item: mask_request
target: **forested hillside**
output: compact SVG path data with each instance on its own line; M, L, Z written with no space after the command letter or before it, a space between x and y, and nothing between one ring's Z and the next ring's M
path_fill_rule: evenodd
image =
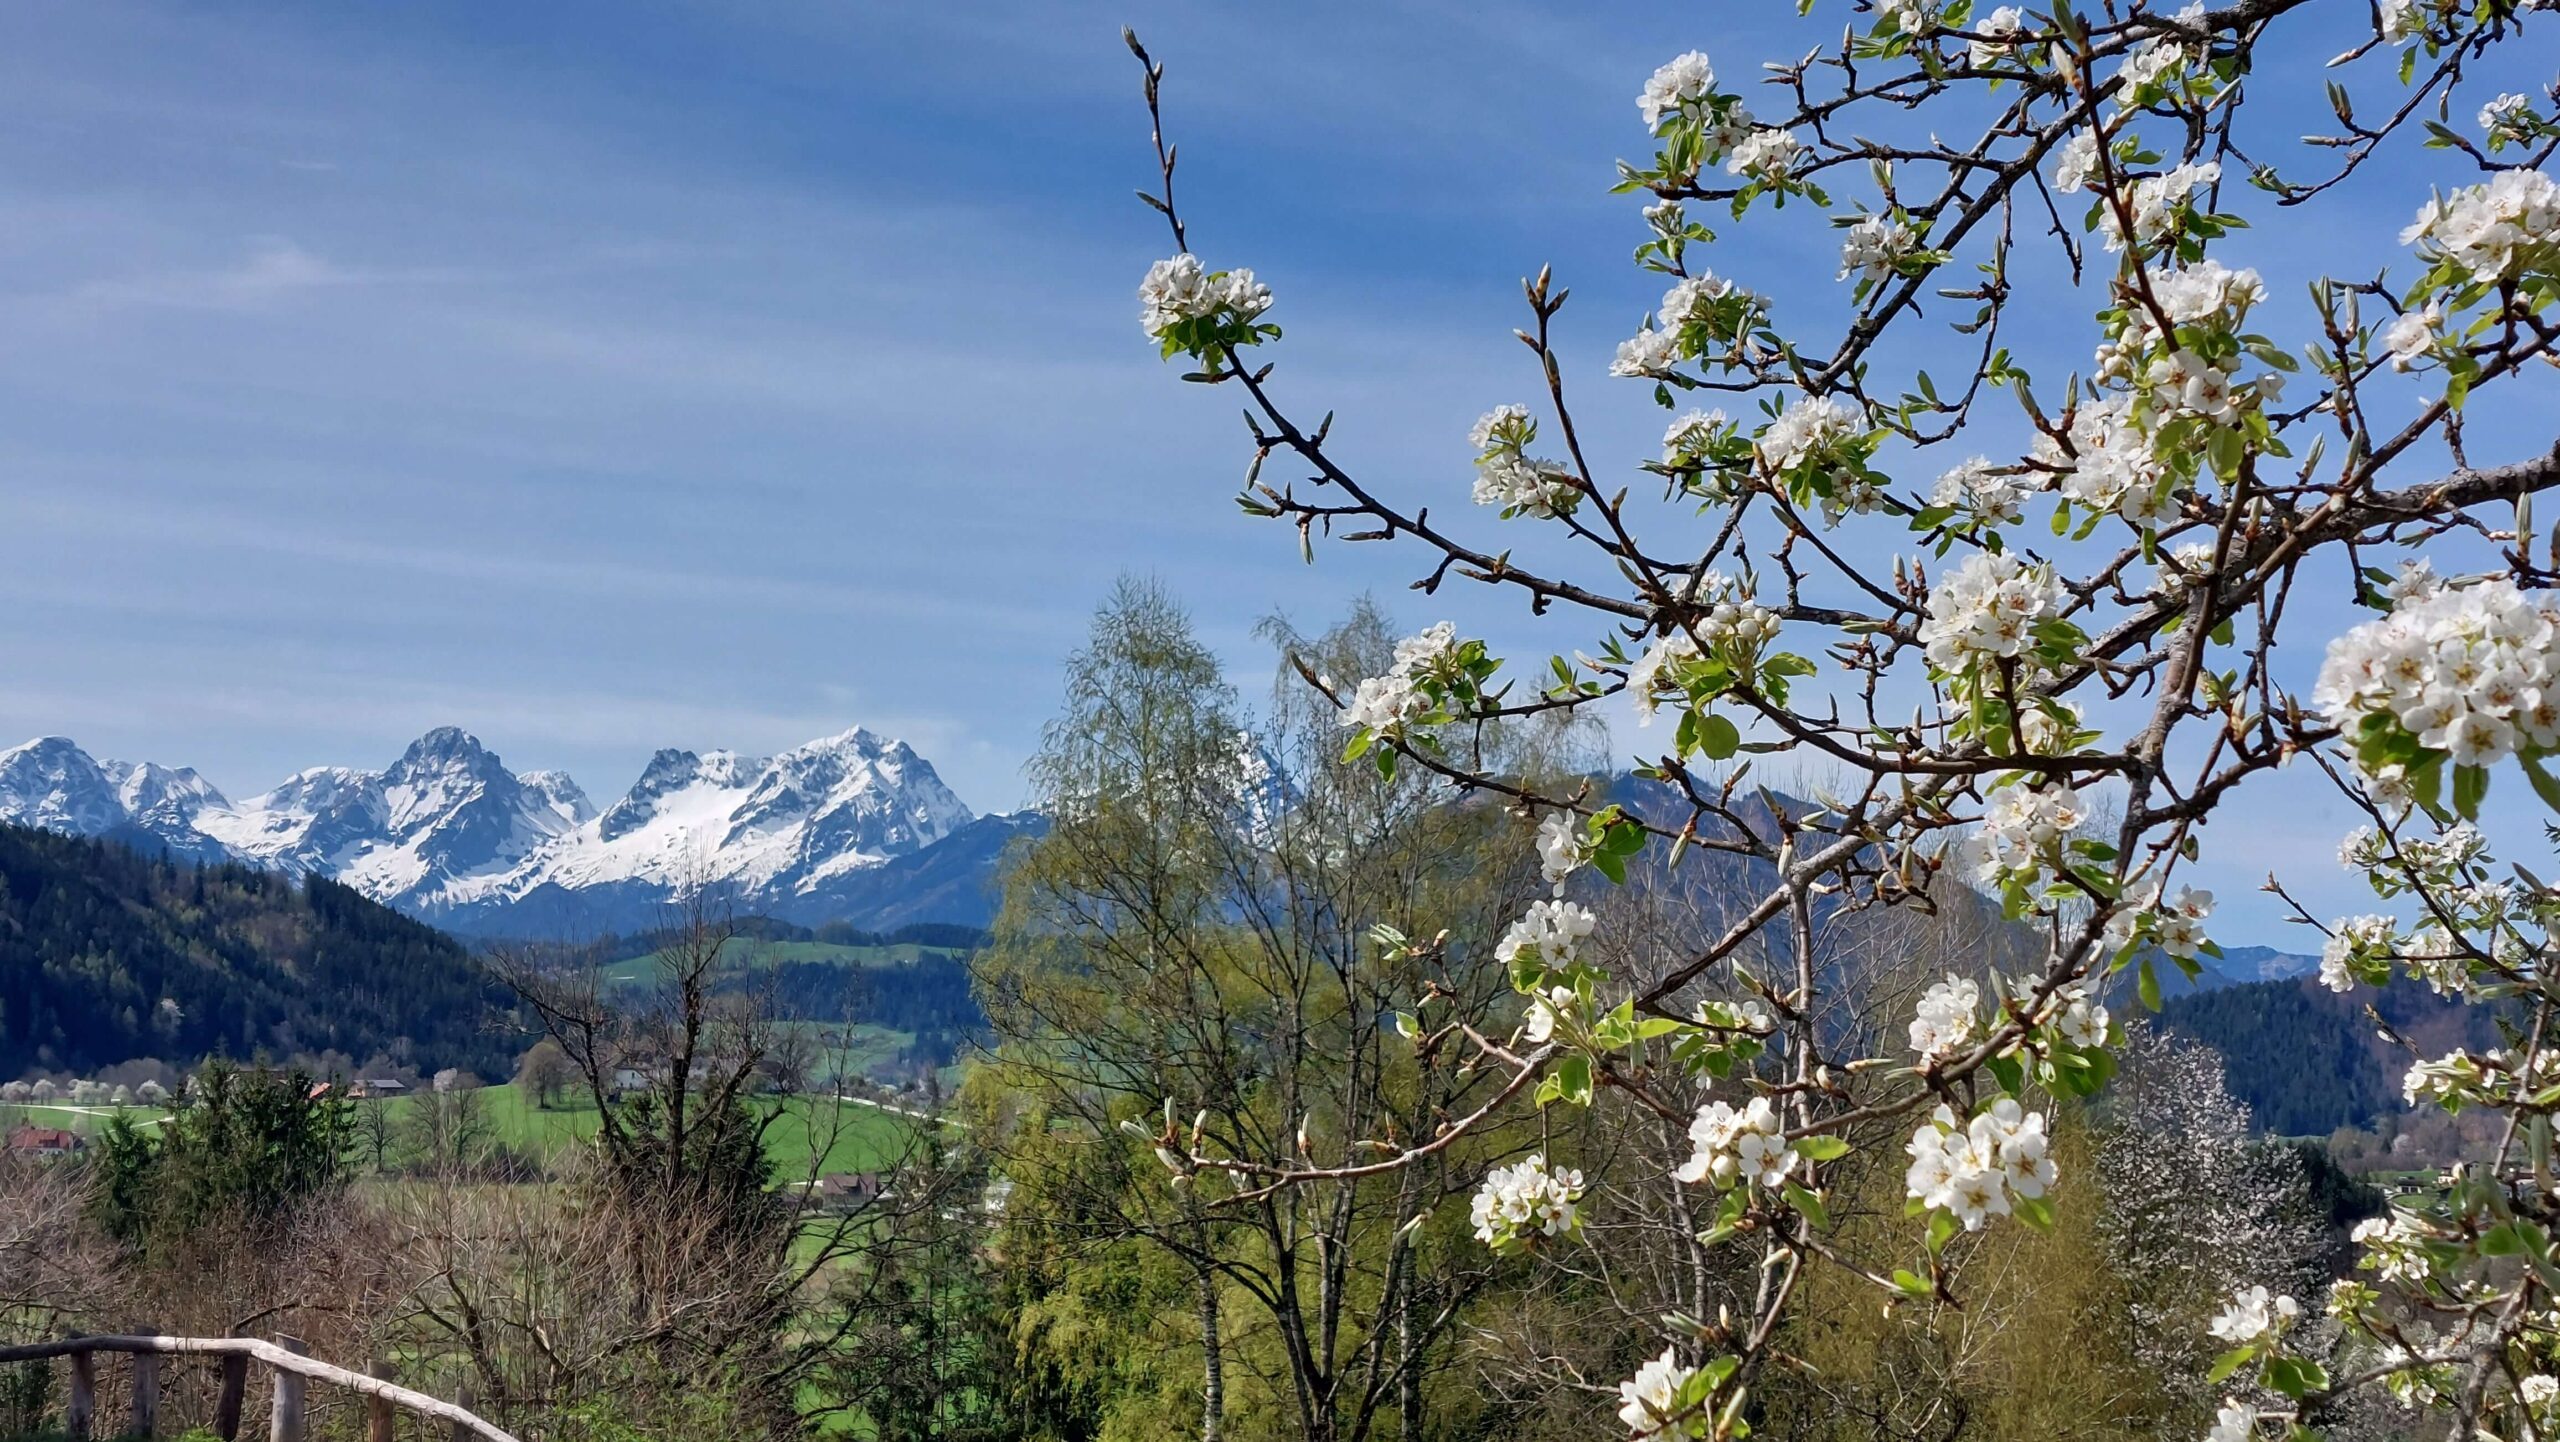
M503 1075L514 1047L488 1025L502 996L459 945L436 931L324 879L298 883L285 875L235 864L210 865L17 827L0 827L0 1079L33 1069L86 1071L147 1056L182 1065L209 1055L389 1054L423 1070L453 1065Z
M2323 1136L2342 1126L2365 1126L2406 1106L2401 1084L2411 1056L2379 1036L2367 1006L2431 1058L2457 1046L2475 1049L2501 1044L2491 1009L2445 1000L2420 983L2405 980L2344 995L2329 990L2313 976L2242 984L2168 998L2163 1007L2161 1025L2211 1046L2222 1055L2231 1094L2249 1107L2258 1128L2285 1136Z

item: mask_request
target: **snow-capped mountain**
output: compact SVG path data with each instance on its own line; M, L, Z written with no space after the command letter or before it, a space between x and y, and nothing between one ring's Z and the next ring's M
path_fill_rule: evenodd
M713 887L745 909L809 922L859 916L883 905L874 871L894 859L917 856L976 819L913 748L859 728L769 757L675 750L657 752L630 791L603 811L563 772L513 773L473 736L450 726L426 733L381 772L327 766L297 773L267 793L234 803L192 770L94 759L67 738L44 738L0 753L0 821L160 845L193 857L223 857L333 878L407 911L460 930L550 935L649 926L669 899L690 888ZM950 916L924 919L982 920L988 903L944 885Z

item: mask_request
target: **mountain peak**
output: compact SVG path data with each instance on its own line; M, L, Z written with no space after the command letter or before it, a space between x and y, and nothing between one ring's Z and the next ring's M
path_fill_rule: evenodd
M93 759L67 738L45 737L0 753L0 819L92 836L137 827L185 855L232 858L330 878L433 921L491 930L515 903L565 904L624 926L695 886L722 886L749 907L825 919L866 897L856 878L952 837L974 817L912 746L859 725L772 756L667 748L654 753L632 788L601 811L572 779L557 771L512 772L475 735L455 725L427 730L381 771L324 766L299 772L268 792L235 805L192 770Z
M476 762L484 758L494 763L497 758L474 736L458 727L448 725L432 728L409 745L396 765L413 768L447 766L457 762Z

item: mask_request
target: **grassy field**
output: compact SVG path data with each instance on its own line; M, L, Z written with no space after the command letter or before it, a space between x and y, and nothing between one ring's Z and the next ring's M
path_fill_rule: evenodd
M758 1097L750 1105L777 1115L767 1132L767 1147L778 1177L786 1182L810 1175L813 1152L826 1149L816 1173L876 1171L896 1154L917 1122L868 1105L806 1097ZM543 1158L594 1138L600 1121L593 1104L541 1108L511 1084L482 1088L479 1100L494 1136L512 1148ZM0 1104L0 1125L34 1124L95 1136L115 1109ZM133 1107L122 1110L138 1124L155 1124L164 1114L155 1108ZM406 1098L377 1103L391 1110L394 1128L416 1101Z
M83 1136L93 1136L103 1129L109 1117L120 1112L138 1125L154 1124L165 1115L161 1109L144 1106L133 1106L120 1109L106 1106L76 1107L64 1104L0 1104L0 1129L23 1124L70 1131Z
M884 967L910 964L927 956L952 957L966 954L955 949L932 947L916 943L900 943L878 946L854 946L820 942L778 941L734 937L724 949L723 961L750 966L769 966L795 962L844 965L851 967ZM648 953L609 964L603 971L608 979L625 984L651 981L658 973L660 953Z
M821 1097L757 1098L750 1103L765 1113L779 1113L767 1131L767 1149L778 1176L786 1180L809 1175L812 1154L824 1145L827 1153L816 1170L821 1173L874 1170L897 1153L914 1122L860 1103L835 1104ZM545 1110L511 1084L482 1089L481 1103L495 1136L510 1146L543 1157L593 1139L600 1124L594 1105L569 1103ZM397 1112L415 1102L396 1100L385 1104Z

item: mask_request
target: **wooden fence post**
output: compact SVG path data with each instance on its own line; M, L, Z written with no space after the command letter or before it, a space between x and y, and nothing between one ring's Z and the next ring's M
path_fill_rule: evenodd
M156 1436L160 1362L158 1354L151 1352L137 1352L132 1357L132 1413L130 1423L130 1434L148 1439ZM137 1335L159 1336L155 1329L145 1329Z
M95 1415L95 1361L92 1353L76 1352L69 1356L71 1379L65 1414L65 1432L73 1442L87 1442L91 1438Z
M394 1407L387 1398L379 1395L367 1397L368 1431L368 1442L394 1442ZM394 1367L389 1361L377 1359L368 1366L368 1375L380 1380L389 1381L394 1377Z
M224 1442L237 1442L242 1418L249 1358L239 1354L224 1354L221 1359L221 1377L216 1409L215 1431Z
M273 1390L270 1442L306 1442L306 1379L297 1373L271 1367ZM300 1338L279 1333L274 1340L277 1345L295 1354L307 1354L307 1346Z

